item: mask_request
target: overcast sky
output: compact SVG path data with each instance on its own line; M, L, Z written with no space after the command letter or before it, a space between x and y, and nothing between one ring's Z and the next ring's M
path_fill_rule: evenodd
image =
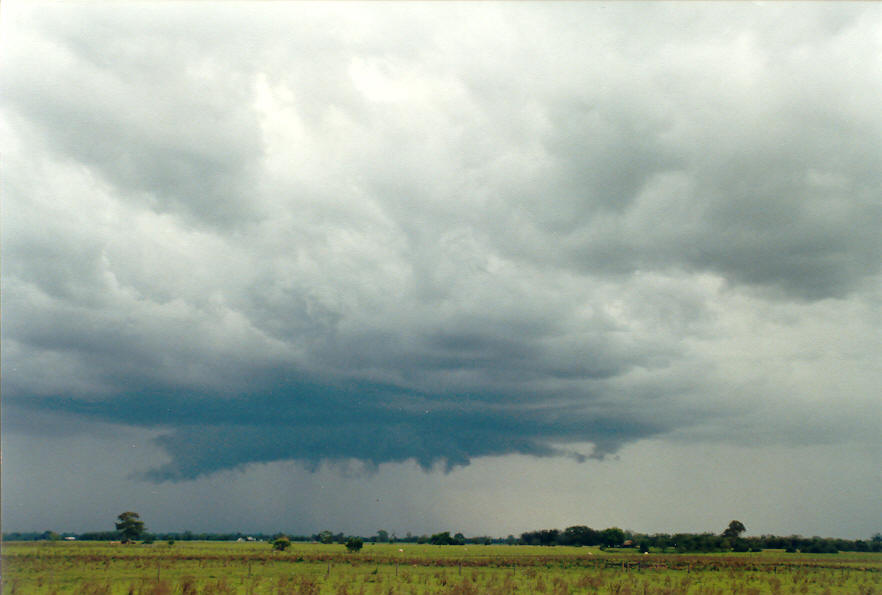
M2 509L4 530L109 531L118 512L136 509L151 530L429 533L446 530L495 535L578 524L653 532L719 531L737 517L750 532L867 538L882 529L882 84L882 6L874 3L125 3L2 3L0 130L2 146Z

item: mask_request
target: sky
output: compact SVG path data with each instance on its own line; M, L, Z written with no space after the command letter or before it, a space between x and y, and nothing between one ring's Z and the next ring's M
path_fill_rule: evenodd
M2 146L2 530L111 531L117 513L134 509L152 531L411 533L457 532L497 536L575 525L653 532L713 531L738 518L751 533L866 538L882 530L882 58L882 5L874 3L288 3L3 3L0 24L0 142Z

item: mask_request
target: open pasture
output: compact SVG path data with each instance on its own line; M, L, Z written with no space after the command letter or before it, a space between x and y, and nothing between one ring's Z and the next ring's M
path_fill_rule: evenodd
M273 552L268 543L188 542L123 545L100 542L6 542L2 552L3 594L160 595L243 594L382 595L545 593L555 595L588 593L631 594L821 594L850 593L864 595L882 593L882 554L807 555L768 551L759 553L683 555L653 553L645 556L632 551L602 551L592 548L524 546L439 546L408 544L367 544L360 553L347 553L342 545L296 544L285 552Z

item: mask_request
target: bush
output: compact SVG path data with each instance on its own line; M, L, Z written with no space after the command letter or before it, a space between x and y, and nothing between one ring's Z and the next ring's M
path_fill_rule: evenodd
M286 536L280 536L271 542L274 551L284 551L290 547L291 545L290 539Z
M738 539L732 545L732 552L749 552L750 548L749 544L744 540Z
M363 546L363 540L358 537L349 537L345 542L346 549L350 552L357 552L361 550Z

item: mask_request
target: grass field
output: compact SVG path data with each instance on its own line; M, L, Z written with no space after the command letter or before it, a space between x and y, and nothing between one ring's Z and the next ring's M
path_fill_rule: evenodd
M440 546L405 544L367 544L360 553L348 554L342 545L294 544L286 553L273 552L268 543L189 542L124 545L95 542L5 542L2 551L2 582L4 595L70 593L86 595L149 594L290 594L381 595L546 593L551 594L602 593L619 594L719 594L850 593L866 595L882 592L882 554L841 554L811 555L766 551L761 553L688 555L603 551L592 548L521 546Z

